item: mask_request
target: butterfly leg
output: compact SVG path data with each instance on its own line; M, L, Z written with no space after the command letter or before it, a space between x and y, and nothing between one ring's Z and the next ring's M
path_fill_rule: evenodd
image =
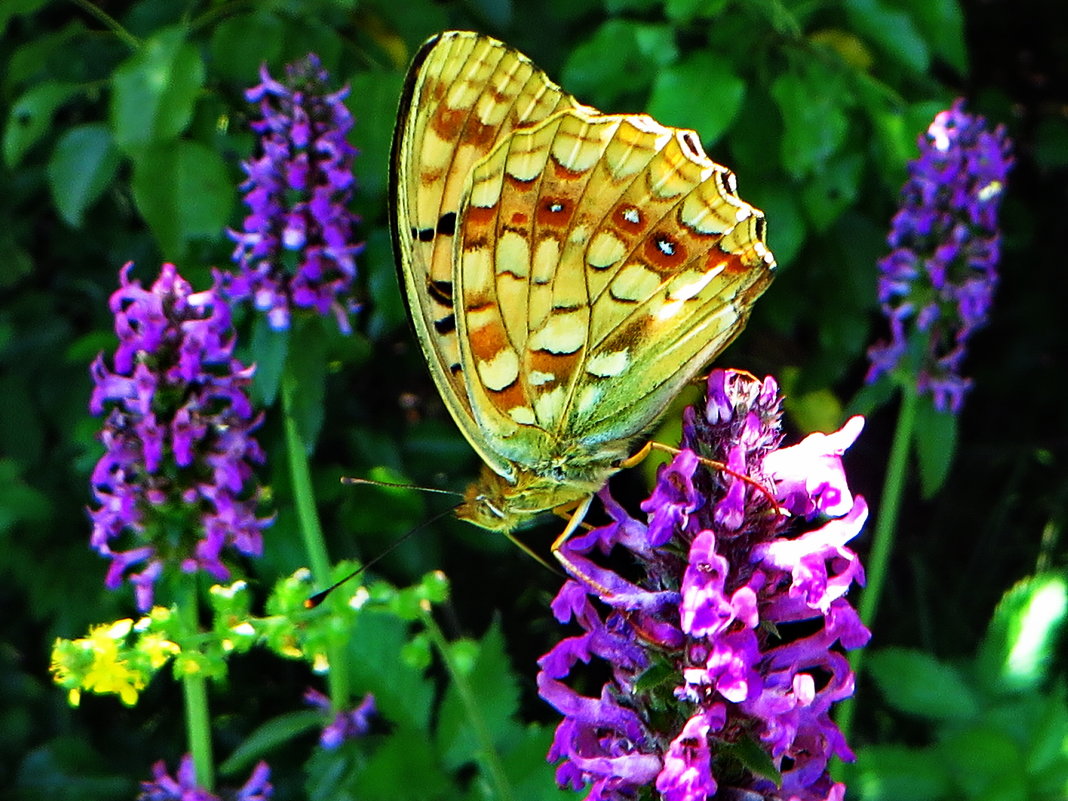
M614 593L587 573L570 559L562 549L566 542L583 523L584 518L590 507L594 496L590 495L578 504L571 516L563 532L556 538L551 547L551 551L570 576L580 581L597 592L603 598L611 597Z
M734 470L724 463L697 455L698 461L710 469L716 470L731 476L755 488L759 493L763 494L778 515L784 517L789 517L790 513L781 506L768 488L758 481L747 475ZM655 449L673 455L681 454L681 449L650 440L643 449L633 456L629 457L623 464L628 467L635 464L647 455L651 449Z
M648 441L641 449L624 460L619 465L621 469L633 467L642 462L659 443Z

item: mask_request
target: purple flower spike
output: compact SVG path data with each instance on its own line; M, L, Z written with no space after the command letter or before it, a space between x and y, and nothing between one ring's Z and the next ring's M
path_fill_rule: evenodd
M187 754L182 757L176 776L172 777L167 771L165 762L161 760L153 765L153 780L142 782L141 792L138 796L138 801L219 801L223 798L231 798L235 801L270 801L273 795L273 786L269 783L270 771L269 766L262 761L257 764L246 783L237 790L221 796L200 788L196 782L194 762L191 755Z
M782 449L781 399L776 382L736 371L715 370L709 378L706 404L685 410L683 451L659 473L657 486L641 507L646 521L635 520L602 491L612 523L571 539L563 548L574 571L552 605L559 621L577 623L584 633L564 639L540 660L539 694L563 715L550 753L560 786L589 787L587 798L614 801L643 797L652 787L666 801L702 801L718 796L789 801L842 801L845 787L832 781L827 768L832 756L852 760L852 754L830 716L831 705L853 693L853 675L842 652L865 645L870 635L845 597L852 584L864 584L863 568L848 545L867 520L867 503L850 492L841 457L860 434L864 420L855 417L834 434L813 434L799 444ZM573 672L596 658L607 664L611 676L597 699L578 695L567 683ZM629 552L644 578L625 580L600 563L616 547ZM737 755L762 748L772 769L758 776Z
M914 373L919 393L930 393L938 410L958 413L972 381L961 376L960 369L971 333L986 323L998 277L996 269L1000 250L997 215L1011 163L1011 143L1001 126L991 131L982 117L967 114L959 98L950 109L939 113L919 142L920 156L909 165L909 177L901 192L901 206L894 218L888 240L891 251L880 263L879 299L890 324L891 340L870 348L869 383L904 364Z
M349 91L327 92L328 74L314 54L301 61L288 66L285 82L274 81L263 65L260 84L247 91L248 100L259 104L261 117L250 125L260 137L258 155L243 165L248 178L242 185L248 210L242 232L230 232L237 244L233 258L240 272L226 277L225 289L233 300L250 300L275 330L288 330L293 309L305 309L321 315L333 313L342 332L350 333L349 315L356 307L350 295L356 271L355 257L363 247L353 242L353 230L358 218L347 209L354 184L352 165L356 151L345 138L354 121L343 101Z
M102 353L90 366L95 385L89 406L94 413L107 415L101 437L106 450L93 471L92 547L112 560L104 584L114 590L126 579L134 586L138 609L147 610L153 603L155 585L167 565L188 572L203 570L222 581L231 574L221 560L224 547L255 557L262 551L262 529L270 522L255 516L260 494L252 470L265 456L251 433L261 424L246 395L252 372L232 356L234 344L228 305L214 289L196 294L171 264L164 264L159 277L149 290L129 278L132 263L120 270L120 286L110 301L120 342L109 370Z
M370 730L372 717L378 714L373 694L368 693L357 707L336 713L329 724L325 726L320 738L320 745L327 750L335 749L347 740L365 736ZM331 702L327 696L310 687L306 692L304 698L307 703L326 712L331 711Z

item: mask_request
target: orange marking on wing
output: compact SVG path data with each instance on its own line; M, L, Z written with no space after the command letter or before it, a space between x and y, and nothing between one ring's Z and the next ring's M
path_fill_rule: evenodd
M431 121L431 128L444 140L450 142L454 141L460 136L460 130L469 112L465 109L452 109L442 102L437 108Z
M488 150L493 143L499 130L499 126L488 125L473 117L468 121L461 137L461 142L467 144L473 145L481 150Z
M621 232L628 234L639 234L646 228L646 218L639 207L629 203L620 203L612 213L612 221Z
M434 187L442 180L445 175L445 168L437 169L424 169L420 171L419 180L422 187Z
M493 224L496 220L499 208L495 205L490 207L469 206L466 215L466 221L469 225L483 227Z
M539 202L535 218L536 222L539 226L558 227L565 227L569 224L574 208L573 202L566 198L542 198Z
M572 170L559 163L553 155L549 160L554 168L554 177L562 181L575 181L583 179L588 172L584 170Z
M685 263L688 257L687 248L675 237L663 231L656 231L645 240L644 255L652 267L661 272L665 272L673 270Z
M493 390L486 387L489 397L499 411L505 414L510 410L516 407L528 407L529 403L523 388L518 380L501 390Z
M714 268L720 265L724 265L723 272L726 275L740 275L748 272L752 269L752 265L745 263L738 254L727 254L718 248L712 248L706 263L707 268Z
M537 186L537 180L523 180L505 170L505 180L509 187L517 191L524 192L530 191Z
M439 104L445 96L446 92L446 87L443 82L434 80L428 80L424 85L424 96L435 104Z
M542 350L534 350L528 351L529 364L532 370L542 373L554 375L555 379L552 384L560 383L561 379L565 379L572 374L581 354L581 350L570 354L560 354Z
M526 226L529 222L529 216L523 212L517 211L513 213L511 220L512 225L519 226Z
M478 361L491 362L501 351L511 347L506 331L498 322L493 321L469 332L469 340L473 354Z

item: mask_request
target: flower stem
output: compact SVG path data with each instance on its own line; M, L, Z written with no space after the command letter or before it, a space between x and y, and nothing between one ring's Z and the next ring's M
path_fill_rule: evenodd
M303 543L310 562L314 579L321 588L331 584L331 568L326 546L318 516L308 458L308 451L301 437L294 413L297 379L288 368L283 371L281 390L285 435L295 504ZM329 669L327 680L332 706L336 712L348 706L349 698L347 652L343 643L334 642L328 647Z
M883 486L867 569L867 584L859 600L859 613L864 624L871 628L877 613L879 601L887 575L897 519L906 478L910 447L916 415L918 396L914 387L904 386L895 433ZM854 710L855 695L840 704L837 723L844 736L849 739ZM859 681L865 648L850 652L849 658L855 677Z
M481 755L479 761L488 778L496 789L494 796L500 801L514 801L514 794L494 744L470 683L453 660L449 645L426 604L422 609L421 619L434 645L441 657L463 705L468 719L473 729L480 746Z
M204 673L187 669L182 676L182 682L188 747L194 763L197 787L212 792L214 784L214 769L207 692L207 681ZM197 579L195 573L184 577L179 613L183 618L185 630L190 641L194 640L198 627ZM191 668L196 662L189 660L186 664Z
M87 0L70 0L73 4L80 7L107 27L132 50L136 51L142 46L139 39L133 35L114 18L107 14L104 10L94 3Z

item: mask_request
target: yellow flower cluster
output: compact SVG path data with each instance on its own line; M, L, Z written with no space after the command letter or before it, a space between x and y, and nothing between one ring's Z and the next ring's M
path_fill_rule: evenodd
M50 668L55 683L67 689L69 704L77 707L83 690L98 694L115 694L127 707L136 704L140 692L156 672L172 657L180 652L180 647L153 629L153 625L164 621L171 615L168 610L158 607L136 623L130 618L91 627L86 637L73 640L57 639L53 647Z

